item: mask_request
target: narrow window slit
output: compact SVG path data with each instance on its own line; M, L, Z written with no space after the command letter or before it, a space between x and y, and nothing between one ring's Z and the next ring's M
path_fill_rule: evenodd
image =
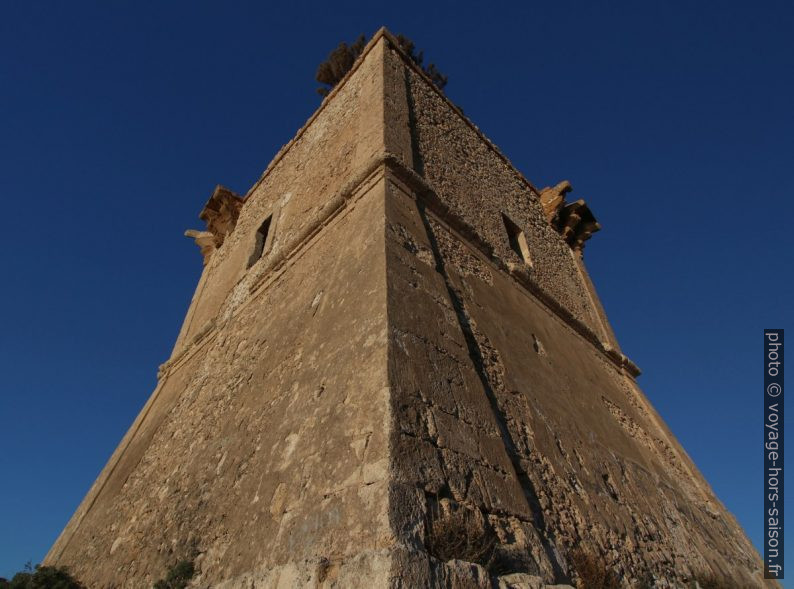
M248 266L249 268L259 260L266 252L266 247L268 244L268 236L272 219L272 215L269 215L263 222L257 231L255 242L254 249L249 259Z
M502 218L507 232L510 245L513 250L525 264L532 268L533 264L524 232L513 221L503 214Z

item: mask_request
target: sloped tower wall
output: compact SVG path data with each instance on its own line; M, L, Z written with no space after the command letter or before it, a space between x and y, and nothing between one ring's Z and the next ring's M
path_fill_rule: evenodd
M195 559L198 587L526 587L578 582L582 558L607 566L628 587L654 578L660 586L677 586L697 574L715 574L751 586L763 586L758 555L635 384L636 368L620 351L574 243L543 206L540 194L509 162L423 75L385 30L375 35L354 67L243 199L218 188L202 214L209 230L195 233L206 263L171 358L161 367L157 388L47 557L47 563L68 565L89 587L146 587L182 557ZM462 529L469 543L453 540Z
M411 159L396 174L387 197L387 228L390 341L390 379L397 420L394 436L395 478L408 488L403 493L414 498L405 519L424 513L427 535L446 504L473 509L502 545L507 566L554 580L575 578L576 562L591 554L633 586L654 576L676 583L713 574L746 586L762 584L758 556L732 515L728 513L635 384L636 369L622 355L580 258L547 223L538 193L452 104L413 68L406 68L404 79L394 81L406 87ZM511 247L504 216L522 228L529 248L531 266ZM422 545L422 539L406 537L406 544Z
M351 587L350 573L363 583L370 571L389 570L377 562L390 537L388 514L388 445L390 422L386 365L387 341L384 227L384 184L371 160L383 150L382 60L372 55L281 152L246 198L234 230L209 257L171 359L161 369L158 387L50 553L47 561L66 564L91 587L148 587L176 561L196 555L202 586L238 586L250 578L265 586L291 582L300 587L323 577ZM272 217L264 255L248 268L258 228L267 217Z

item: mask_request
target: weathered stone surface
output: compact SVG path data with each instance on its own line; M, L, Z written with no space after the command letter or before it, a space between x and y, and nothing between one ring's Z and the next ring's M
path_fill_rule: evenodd
M542 578L522 573L513 573L498 578L498 589L543 589L548 586L544 583Z
M583 584L574 554L585 553L616 574L627 588L653 576L658 587L681 586L697 575L717 575L745 586L763 586L758 555L636 385L637 369L620 351L581 258L581 246L593 229L582 205L566 211L563 188L541 195L402 53L388 33L379 32L354 67L243 199L219 189L205 208L207 232L193 232L207 261L171 358L160 368L157 388L45 560L69 566L89 587L146 587L180 558L193 558L198 572L193 587L336 587L529 588Z
M541 190L540 195L540 201L547 219L552 227L557 230L573 250L581 254L585 243L592 235L601 228L584 200L580 200L570 203L566 203L566 196L572 189L570 182L564 181L552 188L548 187Z
M216 248L222 246L225 239L234 229L244 201L234 192L222 186L218 185L199 216L207 224L207 231L214 235Z

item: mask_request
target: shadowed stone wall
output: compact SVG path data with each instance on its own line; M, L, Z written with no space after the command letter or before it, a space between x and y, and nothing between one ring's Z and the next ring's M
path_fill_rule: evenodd
M635 386L609 359L440 220L405 190L392 185L387 202L387 265L389 281L390 377L397 426L393 435L395 474L402 498L392 509L409 551L421 551L434 519L434 507L445 502L482 513L483 527L496 536L507 558L507 572L528 572L550 581L572 578L571 557L580 546L595 555L633 584L641 583L649 572L676 583L711 571L746 584L757 584L758 559L753 548ZM411 520L424 522L417 530L406 524ZM421 573L432 578L431 566Z

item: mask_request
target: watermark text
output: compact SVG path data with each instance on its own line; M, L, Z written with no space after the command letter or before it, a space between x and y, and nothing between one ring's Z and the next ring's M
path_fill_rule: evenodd
M784 329L765 329L764 334L764 476L764 514L765 524L764 549L765 579L783 579L784 514L783 503L784 443L783 418L784 394L783 367Z

